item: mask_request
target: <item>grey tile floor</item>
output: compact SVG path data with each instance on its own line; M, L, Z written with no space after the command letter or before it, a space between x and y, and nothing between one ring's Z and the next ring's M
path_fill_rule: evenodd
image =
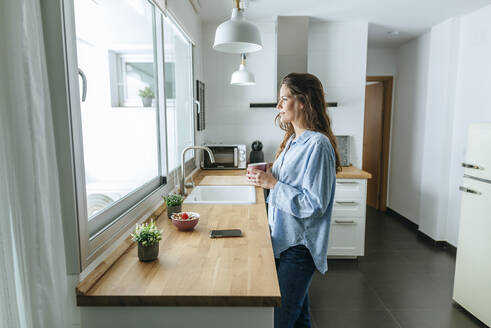
M368 207L367 212L365 255L357 260L329 260L329 271L324 275L315 273L309 290L313 327L322 328L457 328L487 327L452 301L455 258L449 251L433 246L417 235L417 231L401 219L385 212L380 212Z

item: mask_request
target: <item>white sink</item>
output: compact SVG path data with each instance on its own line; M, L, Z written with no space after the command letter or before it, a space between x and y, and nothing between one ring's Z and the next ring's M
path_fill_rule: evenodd
M183 202L186 204L252 204L256 203L256 194L254 186L196 186Z

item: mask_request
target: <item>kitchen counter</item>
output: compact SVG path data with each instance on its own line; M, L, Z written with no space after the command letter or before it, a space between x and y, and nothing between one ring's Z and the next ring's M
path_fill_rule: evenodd
M368 172L362 170L353 166L349 166L347 167L342 167L342 170L336 174L336 178L339 179L371 179L372 175Z
M89 277L77 286L77 305L82 306L146 305L187 306L219 305L226 306L279 306L280 296L266 214L263 190L256 187L256 204L247 205L199 204L183 204L183 210L201 213L200 221L193 232L181 232L176 229L163 211L156 222L157 226L163 231L158 260L150 263L138 262L136 244L127 241L123 246L127 248L119 258L95 278ZM244 170L211 170L198 172L194 177L195 185L248 185ZM241 228L244 234L243 238L212 239L207 236L210 229ZM371 174L350 165L337 174L337 179L371 179Z
M193 232L179 232L167 217L164 204L154 215L157 226L163 230L158 260L148 263L138 261L136 245L128 238L77 286L77 303L80 307L82 327L100 328L114 326L121 328L132 328L143 325L148 328L179 327L227 328L231 326L235 328L272 328L274 321L274 307L281 305L281 300L266 213L263 189L256 186L256 204L241 205L207 204L183 204L183 210L201 213L200 221ZM245 170L211 170L197 172L193 178L196 185L246 185ZM240 228L243 232L242 238L212 239L208 237L209 229ZM336 175L338 179L369 179L371 174L352 167L346 167ZM342 187L357 187L350 184Z
M91 285L82 282L77 290L77 305L82 306L237 306L272 307L279 306L281 300L264 201L263 189L256 187L256 204L243 205L205 204L183 204L182 210L200 213L200 220L193 232L180 232L166 216L166 210L162 213L156 223L163 233L158 260L148 263L138 261L136 244L132 243L129 247L102 276ZM237 178L245 174L245 170L235 171L200 171L194 180L197 185L208 176ZM210 229L231 229L238 228L243 231L243 238L208 238Z
M232 170L228 171L224 170L220 171L215 171L212 170L208 171L201 171L206 173L199 175L201 185L249 185L246 178L245 174L245 170ZM362 170L353 166L346 167L342 167L342 170L336 174L336 179L371 179L372 175L368 172ZM220 174L213 175L213 172L220 172Z

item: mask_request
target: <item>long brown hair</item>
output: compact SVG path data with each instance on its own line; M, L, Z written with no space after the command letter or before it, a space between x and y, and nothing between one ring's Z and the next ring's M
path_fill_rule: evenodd
M336 171L339 172L341 170L340 157L338 152L336 139L332 131L331 126L330 119L327 113L327 104L325 100L323 88L321 81L314 75L307 73L291 73L282 79L282 83L290 90L292 95L301 102L304 106L301 116L303 126L308 130L320 132L328 137L335 153L336 161ZM289 138L294 134L294 129L291 123L282 124L279 113L275 119L277 125L286 132L283 140L277 152L276 159L283 150Z

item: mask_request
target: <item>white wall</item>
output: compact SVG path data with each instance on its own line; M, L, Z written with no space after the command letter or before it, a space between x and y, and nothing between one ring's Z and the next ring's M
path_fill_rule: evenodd
M397 88L395 88L395 99L392 119L391 154L391 165L389 173L389 201L388 206L415 223L419 224L419 215L422 165L421 155L423 147L425 120L428 63L430 43L430 36L428 33L403 45L397 51Z
M362 162L364 115L364 107L366 72L367 44L368 26L367 22L338 22L316 23L310 23L309 28L308 71L320 78L327 95L328 101L338 101L338 107L330 109L333 131L336 135L352 135L352 146L351 161L354 166L361 167Z
M454 116L456 75L458 62L457 61L459 19L451 19L432 27L431 32L428 75L427 80L426 112L424 138L422 153L422 163L419 218L420 224L419 229L435 240L446 240L445 231L448 213L448 197L451 144L452 144L452 125Z
M206 86L206 107L207 127L205 131L206 142L245 143L249 147L253 140L258 139L264 143L265 161L272 161L284 133L272 123L276 114L276 109L249 109L249 102L271 102L276 100L276 42L275 23L256 23L260 29L264 48L258 52L248 55L247 68L254 73L256 78L256 85L251 87L236 87L230 85L230 74L238 68L239 56L220 53L212 50L213 39L217 24L207 23L203 25L204 71ZM321 80L330 100L339 102L339 107L330 111L333 122L333 129L336 134L347 134L353 136L353 148L352 161L354 165L361 167L366 66L366 57L368 24L364 22L309 23L308 52L308 71L318 76Z
M462 181L463 171L460 163L464 162L468 125L474 122L491 121L491 66L488 61L491 56L491 5L461 17L450 19L433 27L429 33L398 48L397 84L393 122L392 155L390 178L390 207L419 225L420 230L434 239L446 241L458 247L458 236L461 194L458 189Z
M447 241L456 246L458 242L458 230L459 226L461 193L458 188L462 180L463 172L461 165L464 159L467 140L467 128L470 123L484 121L491 121L491 66L490 62L491 56L491 4L481 9L460 18L460 25L457 80L456 87L455 112L452 127L452 142L450 162L450 169L448 191L448 217L445 232ZM491 145L483 145L483 147L491 147Z
M368 48L367 53L367 69L366 76L396 76L397 72L397 48Z
M255 75L256 84L252 86L234 86L230 85L231 74L238 69L240 62L240 56L216 51L212 49L216 28L219 24L209 23L203 24L203 68L205 83L206 128L204 132L206 143L246 143L248 153L253 140L261 140L266 161L273 161L277 149L285 133L273 124L277 112L275 108L257 109L250 109L249 104L253 102L276 102L276 35L274 22L264 22L256 24L260 31L264 49L247 55L246 67Z

